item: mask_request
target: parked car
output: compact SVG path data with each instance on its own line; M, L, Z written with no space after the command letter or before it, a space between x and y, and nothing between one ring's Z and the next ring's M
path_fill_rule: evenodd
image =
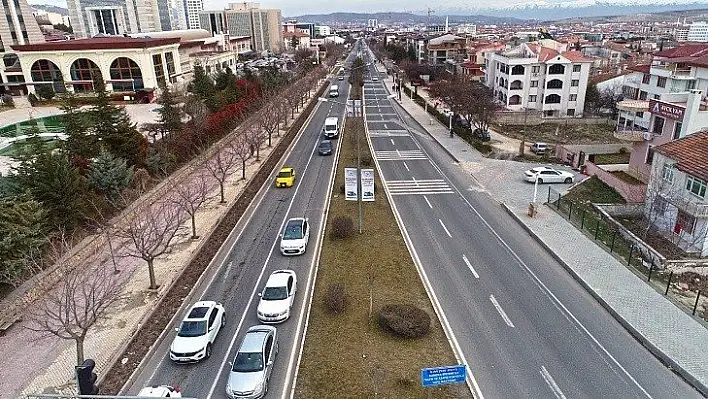
M473 133L474 137L478 139L483 141L487 141L491 140L491 136L489 132L490 131L483 130L479 128L475 129Z
M275 186L279 188L284 187L286 188L294 186L295 177L296 179L294 168L290 167L283 167L280 171L276 177L275 182Z
M291 218L286 223L284 231L281 235L280 250L283 255L300 255L305 253L307 248L310 232L308 219L304 218Z
M539 167L533 168L524 172L524 179L529 182L536 182L537 178L539 184L548 183L564 183L569 184L574 181L574 174L565 171L561 171L545 166Z
M171 386L165 385L154 385L156 386L144 387L138 392L137 396L141 397L170 398L181 398L182 395L179 389Z
M533 153L537 155L545 155L549 148L547 143L539 142L534 142L531 146L530 148Z
M332 149L333 151L332 142L329 140L325 140L321 141L318 147L318 154L321 155L332 155Z
M181 323L180 327L176 328L177 333L170 347L170 360L177 362L196 362L210 357L213 344L218 334L226 322L226 316L224 308L222 304L212 301L201 301L194 304L189 310L187 315Z
M283 322L289 318L297 289L297 279L294 270L275 270L269 277L262 292L259 293L260 299L257 309L257 316L260 321L264 323L278 323Z
M277 331L275 327L264 325L258 325L249 328L242 341L238 351L232 363L225 393L232 399L246 399L261 398L266 395L274 361L278 352Z

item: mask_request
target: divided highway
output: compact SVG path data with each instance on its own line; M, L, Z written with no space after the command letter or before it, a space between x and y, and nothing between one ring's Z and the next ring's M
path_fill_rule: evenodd
M567 398L685 398L700 397L697 391L661 363L637 341L568 274L539 244L534 241L486 194L481 192L471 177L451 161L450 157L400 107L397 101L389 98L381 76L377 81L367 80L364 93L369 136L382 179L391 194L396 211L405 229L404 233L412 247L456 340L460 354L473 375L469 382L477 398ZM375 67L370 67L370 76L378 76ZM365 61L373 60L371 53L366 50Z
M214 270L209 270L202 284L196 288L189 305L199 300L212 300L222 303L226 309L227 322L215 341L210 358L195 364L175 364L169 358L169 347L175 335L174 328L179 326L185 309L175 318L164 338L130 386L122 394L135 395L144 386L167 384L180 387L184 396L205 399L226 397L225 389L231 362L247 329L260 323L256 316L258 296L271 272L280 269L292 269L297 273L298 283L297 292L290 319L277 326L279 351L268 387L268 397L289 396L298 357L305 311L311 288L313 267L323 225L323 217L330 179L334 166L334 156L318 156L316 147L322 138L322 127L327 116L338 116L341 121L345 111L344 106L336 103L322 103L317 105L301 133L292 144L283 164L295 168L297 178L293 188L275 188L273 182L277 169L272 173L265 189L260 192L217 256ZM307 252L303 256L287 257L281 255L279 249L279 235L286 220L293 217L308 217L310 222L311 234ZM349 84L340 84L340 101L345 101L349 92ZM355 56L350 54L345 63L349 65Z

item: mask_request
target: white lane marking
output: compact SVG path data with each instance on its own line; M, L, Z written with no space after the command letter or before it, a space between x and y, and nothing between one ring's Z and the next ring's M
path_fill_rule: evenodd
M493 295L489 295L491 296L489 298L492 303L506 324L510 327L515 327L513 323L512 323L510 319L504 311L501 306Z
M463 254L463 260L474 276L475 278L479 279L479 275L478 274L475 270L466 256L466 255Z
M414 183L416 186L417 187L419 187L419 183L418 182L415 178L416 177L412 177L412 179Z
M407 164L405 163L407 162L403 162L403 164L407 171L411 171L410 170Z
M253 300L256 296L263 276L273 254L279 239L277 235L270 249L270 251L263 265L248 302L244 310L235 332L231 340L228 348L218 372L213 382L206 399L211 399L221 375L225 369L235 343L247 314L250 310ZM288 218L289 214L297 196L298 191L301 186L302 179L297 179L298 183L294 191L284 217L279 228L278 232L282 231ZM304 175L309 167L313 158L316 149L320 142L317 141L311 151L310 155L303 171L301 174Z
M433 207L429 200L428 199L426 195L423 195L423 199L424 198L426 202L429 207L429 208L433 209Z
M387 124L384 123L383 125L385 130L386 129L388 128L387 125Z
M396 153L399 158L400 158L402 157L400 152L397 148L396 151Z
M446 227L441 219L439 219L439 222L442 227L447 235L451 238L452 238L452 236L449 231Z
M503 240L487 221L471 203L467 199L457 187L453 186L455 191L461 196L463 200L488 229L492 234L516 260L523 269L531 275L537 286L541 287L545 294L555 302L566 314L593 342L632 382L647 398L653 398L640 383L622 365L577 318L559 299L523 261L507 242ZM432 163L435 168L447 181L451 181L438 165ZM428 155L426 150L418 144L416 137L411 136L424 154ZM477 391L482 394L474 378L472 381ZM411 131L410 127L404 123L406 130ZM394 107L394 110L398 113L400 119L400 111Z
M566 399L566 397L561 390L551 375L545 367L546 366L542 366L540 372L541 375L545 381L549 386L551 390L557 399Z
M394 140L391 138L390 140L392 145L395 145Z

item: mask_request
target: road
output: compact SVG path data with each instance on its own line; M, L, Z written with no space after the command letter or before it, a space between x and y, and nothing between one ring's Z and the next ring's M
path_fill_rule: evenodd
M175 335L174 328L178 326L186 310L182 310L167 328L167 333L145 365L123 394L135 395L143 386L166 384L180 387L185 396L203 399L224 398L229 366L247 329L260 323L256 316L258 296L271 272L280 269L293 269L298 275L298 287L291 318L277 327L279 339L279 352L269 384L269 398L289 394L302 336L302 325L313 276L312 272L323 223L323 217L334 161L334 156L319 156L315 148L321 139L321 132L326 116L339 116L341 121L345 111L343 105L331 102L318 104L301 134L293 143L285 157L284 165L295 167L297 178L295 187L276 189L271 182L279 168L272 173L266 188L262 189L215 259L217 267L207 271L208 275L200 286L195 288L189 305L198 300L214 300L223 304L227 312L227 323L215 341L211 358L196 364L175 364L169 358L169 347ZM279 253L279 235L287 218L304 216L309 218L312 230L307 252L303 256L285 257ZM348 98L349 86L340 83L340 102ZM350 55L345 62L349 65L355 56Z
M459 352L472 374L469 384L478 398L556 397L621 398L681 398L702 397L694 389L661 363L637 341L598 303L542 248L534 241L465 173L451 159L399 105L396 100L389 99L380 77L378 82L366 81L365 88L367 126L380 174L385 181L409 242L445 316L444 321L455 336ZM373 60L373 55L367 51L366 57Z

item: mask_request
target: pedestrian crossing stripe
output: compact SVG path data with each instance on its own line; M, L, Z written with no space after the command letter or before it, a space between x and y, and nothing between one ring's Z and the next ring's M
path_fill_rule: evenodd
M389 180L385 181L386 187L390 194L395 196L406 195L424 195L447 194L451 194L455 191L449 186L445 180L441 179L432 179L430 180Z
M405 130L369 130L369 136L372 137L400 137L409 136L408 132Z
M381 161L404 160L424 160L428 159L426 155L420 150L397 150L393 151L375 151L375 156L377 160Z

